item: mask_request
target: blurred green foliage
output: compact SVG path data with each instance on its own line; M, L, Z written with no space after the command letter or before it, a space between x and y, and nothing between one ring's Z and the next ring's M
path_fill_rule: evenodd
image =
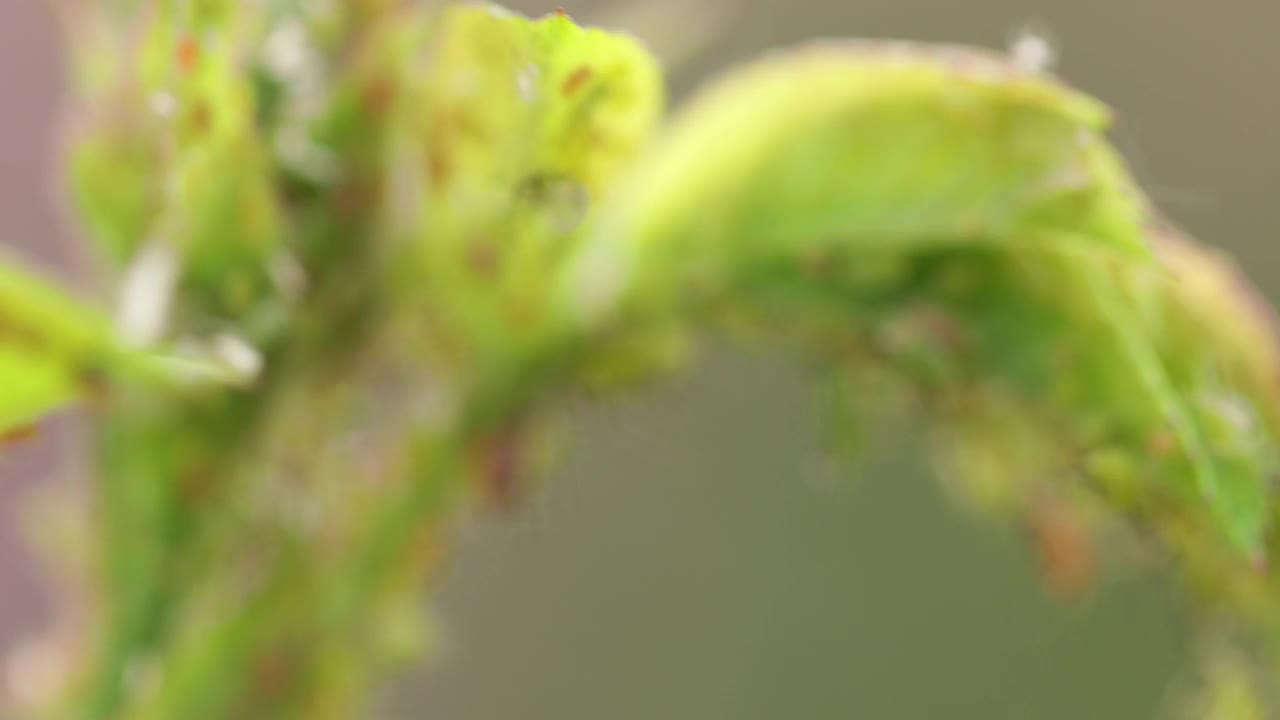
M81 509L79 632L68 632L66 693L50 700L49 716L83 719L342 718L358 715L374 682L426 644L414 601L439 559L455 509L477 497L506 502L539 458L540 430L566 397L624 388L679 361L695 335L710 330L789 341L829 369L829 407L842 437L898 407L912 410L934 440L939 468L987 510L1039 518L1046 568L1068 588L1086 574L1088 543L1066 527L1108 539L1133 526L1184 570L1206 606L1206 623L1240 642L1239 662L1214 658L1204 705L1218 718L1262 717L1278 698L1257 668L1274 665L1277 580L1261 569L1276 539L1274 480L1280 434L1280 363L1271 326L1227 261L1183 239L1150 208L1105 140L1106 110L1037 71L975 50L833 43L776 54L715 83L663 127L660 70L634 39L581 28L560 12L532 21L492 6L420 7L379 0L238 3L104 3L70 25L80 99L69 164L73 191L108 285L120 296L116 326L12 270L0 271L0 427L14 428L78 395L91 398L97 475L92 502Z

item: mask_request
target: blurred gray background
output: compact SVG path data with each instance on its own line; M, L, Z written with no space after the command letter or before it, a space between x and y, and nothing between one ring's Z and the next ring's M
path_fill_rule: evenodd
M887 448L859 474L840 473L824 459L803 370L782 357L716 348L692 373L637 398L577 414L565 464L516 516L479 518L465 527L433 612L438 631L434 660L402 678L384 706L388 718L577 720L837 718L1132 719L1157 717L1189 674L1193 638L1181 598L1168 580L1147 569L1111 577L1087 600L1067 605L1042 593L1036 565L1017 534L953 511L907 445ZM1019 28L1036 27L1058 46L1060 74L1112 104L1120 120L1114 136L1159 204L1194 235L1230 249L1273 301L1280 298L1280 94L1274 76L1280 68L1280 5L1271 0L1156 0L1056 2L901 0L737 1L704 50L672 70L678 97L715 71L769 48L821 36L889 37L1003 47ZM0 0L0 244L63 278L77 277L73 223L61 218L55 160L61 68L55 33L38 0ZM45 621L47 598L20 539L21 493L43 481L67 451L66 430L55 423L43 436L0 457L0 655ZM600 17L599 3L559 1L580 20ZM692 0L671 12L673 27L703 6ZM552 7L519 1L517 9L540 14Z

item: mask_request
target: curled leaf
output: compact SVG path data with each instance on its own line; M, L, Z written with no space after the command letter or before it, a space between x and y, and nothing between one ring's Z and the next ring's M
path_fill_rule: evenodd
M34 422L43 415L70 402L83 392L91 372L112 362L109 326L103 318L84 308L54 287L21 272L9 264L0 262L0 435Z
M1101 105L1043 76L973 51L893 45L821 45L767 59L711 86L674 120L651 153L621 185L565 276L565 312L592 326L622 329L641 319L685 316L690 308L731 308L824 347L844 345L846 356L876 359L922 394L926 420L982 464L960 464L983 476L1010 476L1031 495L1037 483L1083 477L1122 497L1144 496L1144 513L1172 494L1204 526L1250 554L1259 552L1272 500L1267 480L1277 467L1275 350L1246 318L1211 331L1197 295L1222 293L1222 272L1184 260L1153 254L1148 237L1158 223L1103 135L1107 116ZM1095 478L1081 456L1122 456L1127 472ZM993 411L1018 418L1016 434L984 424Z

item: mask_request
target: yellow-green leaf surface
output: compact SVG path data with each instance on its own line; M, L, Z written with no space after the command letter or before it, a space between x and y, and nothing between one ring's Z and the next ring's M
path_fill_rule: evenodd
M1117 450L1130 459L1126 473L1107 479L1109 493L1174 494L1239 548L1259 552L1271 499L1266 478L1276 469L1277 435L1259 420L1275 412L1273 394L1250 393L1262 354L1251 345L1270 341L1235 333L1221 348L1203 342L1191 297L1149 246L1155 218L1104 137L1107 113L1101 105L1050 78L977 51L883 44L824 44L772 57L713 84L671 123L633 174L621 183L567 275L568 309L589 323L628 324L636 314L684 313L691 303L754 309L828 346L835 335L927 389L926 421L971 445L985 445L1008 477L1066 479L1081 474L1080 459ZM1024 416L1025 440L996 430L973 431L993 407Z
M569 179L582 185L591 193L599 193L645 142L662 109L662 81L656 64L639 43L627 36L581 27L559 12L533 21L491 6L469 5L448 8L442 18L427 82L430 149L436 181L444 186L462 182L485 184L498 192L537 175Z
M910 243L1008 242L1035 233L1066 230L1122 252L1143 251L1138 223L1141 210L1109 150L1098 140L1108 115L1100 104L1042 76L1020 71L995 56L972 50L871 44L818 45L755 64L711 86L680 114L639 170L618 190L613 232L623 244L591 251L641 253L646 259L634 271L678 278L718 263L715 254L785 253L831 245L865 252Z
M811 351L831 378L838 433L876 426L906 398L945 475L1011 518L1047 499L1135 522L1220 600L1224 616L1273 618L1278 584L1253 566L1274 533L1280 402L1271 329L1248 306L1228 268L1193 246L1158 240L1162 227L1105 139L1106 109L1050 77L978 51L897 44L824 44L771 56L714 82L663 128L660 69L631 37L578 27L562 12L531 20L483 3L217 1L103 9L113 22L80 38L85 128L72 155L74 184L90 232L123 264L156 241L179 251L170 325L180 338L212 332L265 363L252 388L223 393L109 385L100 422L99 616L76 718L356 717L386 654L369 633L424 585L464 488L509 485L547 401L585 380L623 383L674 359L700 328L728 325ZM75 391L85 368L129 366L98 318L22 282L0 284L0 316L42 342L0 345L0 372L23 378L28 395L10 390L15 414L28 415Z
M438 295L432 303L447 302L465 334L490 348L515 344L537 334L531 329L553 321L548 279L581 237L581 229L591 225L600 200L646 147L663 107L662 77L654 59L630 36L580 27L560 12L532 20L491 6L475 5L450 6L437 17L428 38L423 70L403 79L412 92L396 109L403 127L392 142L391 202L403 197L417 241L411 245L422 258L408 282L423 286L417 267L433 278L425 285Z
M109 329L104 319L78 304L56 288L21 272L10 265L0 261L0 433L28 424L76 397L83 388L87 373L109 359Z

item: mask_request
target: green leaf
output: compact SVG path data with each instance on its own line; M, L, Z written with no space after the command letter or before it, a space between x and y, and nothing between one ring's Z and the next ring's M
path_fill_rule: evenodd
M404 53L417 59L396 68L405 75L390 82L393 135L389 142L388 197L396 229L411 237L405 245L417 260L395 263L412 291L430 293L430 305L450 307L456 332L487 348L482 354L498 358L556 317L545 309L553 303L550 278L589 227L601 200L647 144L664 105L660 69L647 51L630 36L579 27L561 13L533 20L487 5L450 6L432 18L429 33L409 28L397 33L386 54Z
M40 354L23 352L6 344L0 347L0 387L5 388L0 394L0 435L17 430L34 422L47 413L70 401L77 394L75 378L68 373L65 367L48 363Z
M1142 209L1129 195L1129 182L1098 138L1107 114L1099 104L1039 75L1023 73L994 57L970 51L888 46L820 45L758 63L711 86L682 113L621 191L595 252L622 256L613 261L586 256L582 272L600 277L599 261L616 264L635 277L623 284L650 282L645 277L718 283L713 274L746 261L832 246L867 252L886 245L1022 241L1033 230L1068 230L1122 252L1140 251L1144 243L1136 224Z
M789 333L825 347L841 345L884 362L925 397L924 419L946 433L976 421L979 407L1010 404L1025 413L1023 439L995 431L964 434L1030 488L1039 477L1071 477L1081 455L1103 451L1126 458L1134 471L1110 492L1179 493L1197 520L1248 553L1260 549L1280 435L1255 420L1275 416L1274 390L1249 381L1276 368L1258 365L1258 342L1237 331L1220 349L1210 349L1203 324L1187 332L1189 302L1150 249L1147 237L1155 218L1103 135L1108 115L1099 104L1040 74L1024 72L1000 58L965 50L876 45L822 45L770 58L714 84L681 113L615 193L564 278L565 313L606 328L629 328L639 318L688 315L691 307L747 310Z
M662 80L656 63L640 44L628 36L580 27L562 13L531 20L492 6L462 5L445 10L425 86L425 112L434 177L447 188L461 184L478 193L481 185L495 191L511 190L536 177L564 178L580 184L593 194L601 192L644 144L662 109Z
M172 388L185 378L199 377L204 367L195 361L182 367L179 360L122 346L117 339L108 317L71 297L68 293L0 258L0 434L37 421L40 417L85 395L106 375L141 380Z
M21 272L0 261L0 434L33 422L43 415L69 402L82 393L91 372L110 362L112 354L109 329L105 319L84 308L56 288Z
M1176 360L1185 374L1200 378L1205 389L1198 405L1208 443L1227 469L1222 488L1214 500L1215 508L1241 544L1255 550L1267 529L1273 496L1273 479L1280 470L1280 452L1276 442L1280 435L1280 345L1276 315L1227 256L1196 244L1169 229L1162 229L1156 237L1156 247L1169 280L1161 286L1164 302L1162 333L1167 356Z

